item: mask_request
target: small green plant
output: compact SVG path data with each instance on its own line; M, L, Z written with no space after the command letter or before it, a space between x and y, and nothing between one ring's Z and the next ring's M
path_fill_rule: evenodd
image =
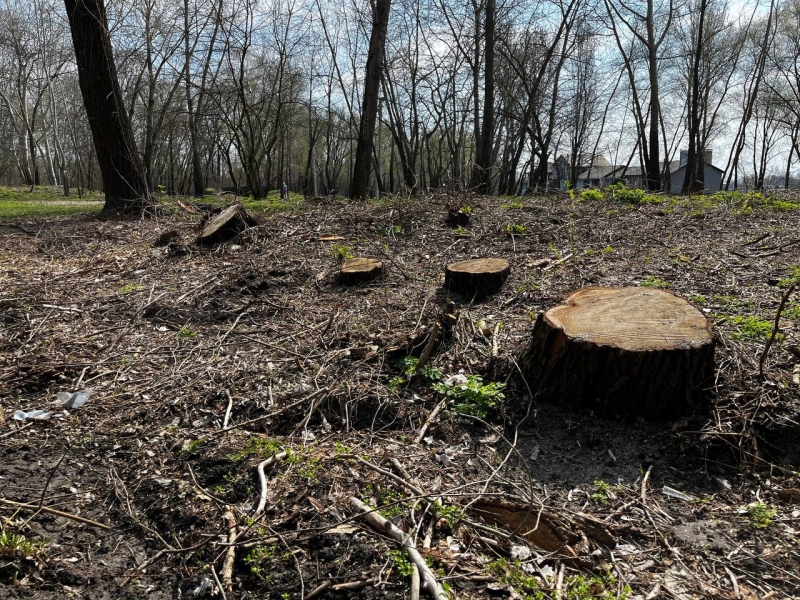
M417 372L417 367L419 359L412 356L406 356L401 359L400 364L404 374L409 377ZM419 374L423 377L431 381L437 381L441 379L443 375L440 369L431 365L425 365L424 367L418 370Z
M783 201L776 198L767 197L763 200L763 204L768 207L780 212L786 212L793 211L797 210L800 206L796 203L787 201Z
M748 515L753 525L757 529L766 529L772 523L774 518L776 515L776 511L765 503L761 502L753 502L745 507Z
M614 248L610 245L608 245L602 249L602 252L608 254L606 253L610 253L614 251Z
M453 229L453 234L457 236L469 236L470 232L466 229L460 225Z
M512 201L503 205L503 208L508 209L522 209L524 208L524 204L520 201Z
M260 576L263 563L272 559L277 554L277 547L274 545L258 545L247 554L244 559L245 564L249 565L251 572L255 575Z
M120 289L120 293L124 294L142 290L144 287L143 285L135 284L126 284Z
M611 499L612 495L610 491L611 487L608 483L602 480L596 480L594 483L596 491L590 495L590 499L597 504L602 505L606 504Z
M622 587L622 591L618 593L618 580L613 574L609 573L604 575L595 575L591 576L581 574L570 576L566 579L565 584L566 591L565 600L591 600L595 599L612 600L626 600L631 593L630 587L626 585Z
M508 224L505 228L506 234L510 236L518 235L522 235L526 234L528 230L527 226L519 224Z
M660 279L652 276L648 276L640 282L640 286L642 287L663 288L667 288L671 287L671 283L665 280Z
M408 559L404 551L400 550L392 550L388 552L389 558L393 561L395 566L400 574L405 577L410 577L413 571L413 567L411 563Z
M437 502L436 505L436 511L438 515L446 520L451 529L455 527L462 515L462 511L459 507L451 505L443 505Z
M771 335L773 328L773 323L753 316L740 316L736 315L723 317L723 321L733 324L737 327L737 331L731 334L731 338L743 341L764 341ZM783 340L783 335L778 333L775 340Z
M489 565L489 569L502 583L513 588L518 595L526 600L543 600L548 597L544 593L540 588L540 584L536 577L524 571L519 560L511 561L503 557L496 560Z
M783 278L778 281L778 286L782 288L788 288L792 286L800 286L800 265L797 265L789 267L789 273L787 277Z
M354 256L351 247L346 245L342 245L334 243L332 247L331 252L332 256L340 263L353 258Z
M603 200L603 194L600 190L594 189L584 189L580 194L579 198L581 202L594 202Z
M788 304L782 314L787 318L793 320L800 320L800 302L796 302Z
M183 454L193 456L198 455L205 443L205 441L201 439L196 439L189 442L186 446L182 451Z
M455 404L454 409L456 413L471 415L484 419L505 397L501 390L505 388L505 383L494 382L484 383L481 376L472 374L467 375L459 374L447 378L444 382L435 383L431 386L433 390L454 400Z
M42 551L47 542L43 540L30 541L23 535L16 534L2 529L0 532L0 556L16 558L34 557Z
M390 227L382 227L377 230L379 235L384 236L389 236L400 235L404 233L403 227L399 225L394 225Z
M289 463L297 466L296 472L306 480L309 485L316 485L319 481L319 476L322 471L324 466L321 459L313 455L307 451L302 451L294 452L286 459Z
M708 303L706 296L702 295L692 295L694 296L690 296L689 301L695 304L703 306L706 306Z
M473 210L473 208L469 205L464 205L460 207L459 212L468 216L472 214Z
M189 327L185 326L179 330L178 335L181 339L186 339L188 340L197 338L198 334Z
M248 439L246 446L241 451L236 453L231 456L231 460L236 461L240 461L250 457L262 459L272 456L281 452L283 448L275 439L253 436Z

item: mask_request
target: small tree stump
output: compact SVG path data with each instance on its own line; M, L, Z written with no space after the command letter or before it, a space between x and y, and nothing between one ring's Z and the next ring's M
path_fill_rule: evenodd
M197 241L198 244L205 245L210 245L222 243L231 239L249 227L257 225L257 221L239 204L234 204L229 206L216 215L210 218L205 224Z
M344 262L341 267L339 275L339 282L344 285L355 285L372 280L380 276L383 272L383 262L370 258L352 258Z
M482 258L452 263L446 267L445 276L445 287L451 291L469 297L482 298L495 293L500 290L510 272L510 266L507 260L499 258Z
M704 315L685 300L663 290L633 287L618 289L593 287L581 290L568 297L563 304L548 310L537 318L530 343L520 360L521 368L534 394L542 398L590 409L602 417L640 416L650 420L666 420L680 415L701 404L704 397L703 389L714 377L714 343L710 324Z
M445 223L454 227L467 227L470 222L470 218L471 214L463 211L459 208L449 208Z

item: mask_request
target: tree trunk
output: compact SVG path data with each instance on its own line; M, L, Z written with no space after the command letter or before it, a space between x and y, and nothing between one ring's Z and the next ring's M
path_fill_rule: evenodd
M494 61L495 49L494 45L495 31L495 0L487 0L485 10L486 14L485 23L485 86L482 129L476 159L476 180L479 193L489 194L491 185L491 169L493 153L494 107Z
M552 308L539 317L534 327L531 341L520 362L521 368L535 396L557 402L568 402L575 408L588 408L601 417L619 417L640 416L653 420L665 420L676 417L698 406L705 396L704 387L714 381L714 342L709 321L685 300L661 289L632 288L586 288L571 295L562 305Z
M373 23L366 67L363 101L355 163L353 169L349 196L353 199L363 199L368 196L376 119L377 115L379 90L384 57L386 38L391 4L391 0L376 0L375 8L373 14Z
M142 214L146 209L154 206L146 182L142 161L137 151L131 126L124 107L114 62L103 0L65 0L75 52L81 91L103 180L105 196L104 213Z

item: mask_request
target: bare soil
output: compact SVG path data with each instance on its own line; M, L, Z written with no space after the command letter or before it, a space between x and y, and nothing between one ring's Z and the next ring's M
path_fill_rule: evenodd
M610 202L574 203L564 198L527 198L520 209L494 198L438 196L373 204L343 204L327 198L304 201L297 212L269 216L231 242L210 248L193 246L200 217L185 214L131 222L82 217L0 223L0 598L169 598L210 596L233 598L409 598L410 568L393 541L361 522L348 499L355 495L410 533L436 574L456 598L793 598L800 587L799 504L800 390L791 373L800 359L800 297L790 301L761 379L757 372L767 333L751 333L743 318L773 321L784 289L777 285L800 260L800 211L683 201L631 207ZM532 399L516 365L538 314L584 286L662 285L695 303L714 322L717 370L705 411L667 423L604 419ZM441 398L424 376L404 382L401 347L420 355L426 332L446 313L458 315L430 362L444 377L462 372L505 384L505 401L484 419L458 414L450 404L433 421L419 444L414 439ZM572 553L543 551L520 531L486 525L470 505L495 498L530 507L544 518L564 522L579 538ZM513 269L501 292L478 303L443 290L445 264L485 256L506 257ZM384 263L384 276L354 289L338 285L334 243ZM256 465L281 449L292 453L267 469L265 512L254 517L262 493ZM94 389L85 407L66 410L54 402L56 392ZM445 222L449 208L473 207L469 230L452 230ZM109 530L3 501L48 507L105 524ZM26 424L11 419L15 410L46 409L52 418ZM175 229L181 243L154 248L154 240ZM237 537L231 552L227 512L234 514ZM579 530L580 512L603 523ZM233 556L230 583L225 580L225 562ZM445 509L429 506L430 497L441 497ZM318 241L328 234L345 240Z

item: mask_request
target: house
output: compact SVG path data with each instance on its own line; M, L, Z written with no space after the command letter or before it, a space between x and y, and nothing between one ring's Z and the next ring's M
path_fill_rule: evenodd
M686 173L688 158L688 152L681 149L679 161L673 161L669 163L669 191L674 194L680 194ZM724 171L712 164L713 155L711 149L705 152L704 192L714 192L721 190L721 188Z
M634 166L626 169L622 166L610 166L606 168L593 168L589 171L582 173L578 181L577 187L591 186L601 188L621 180L632 188L645 188L642 167ZM688 161L688 152L681 149L679 160L664 163L669 175L669 192L675 194L681 193L686 171L686 165ZM712 164L713 153L708 149L705 153L705 165L704 188L706 192L715 192L721 189L723 170Z

